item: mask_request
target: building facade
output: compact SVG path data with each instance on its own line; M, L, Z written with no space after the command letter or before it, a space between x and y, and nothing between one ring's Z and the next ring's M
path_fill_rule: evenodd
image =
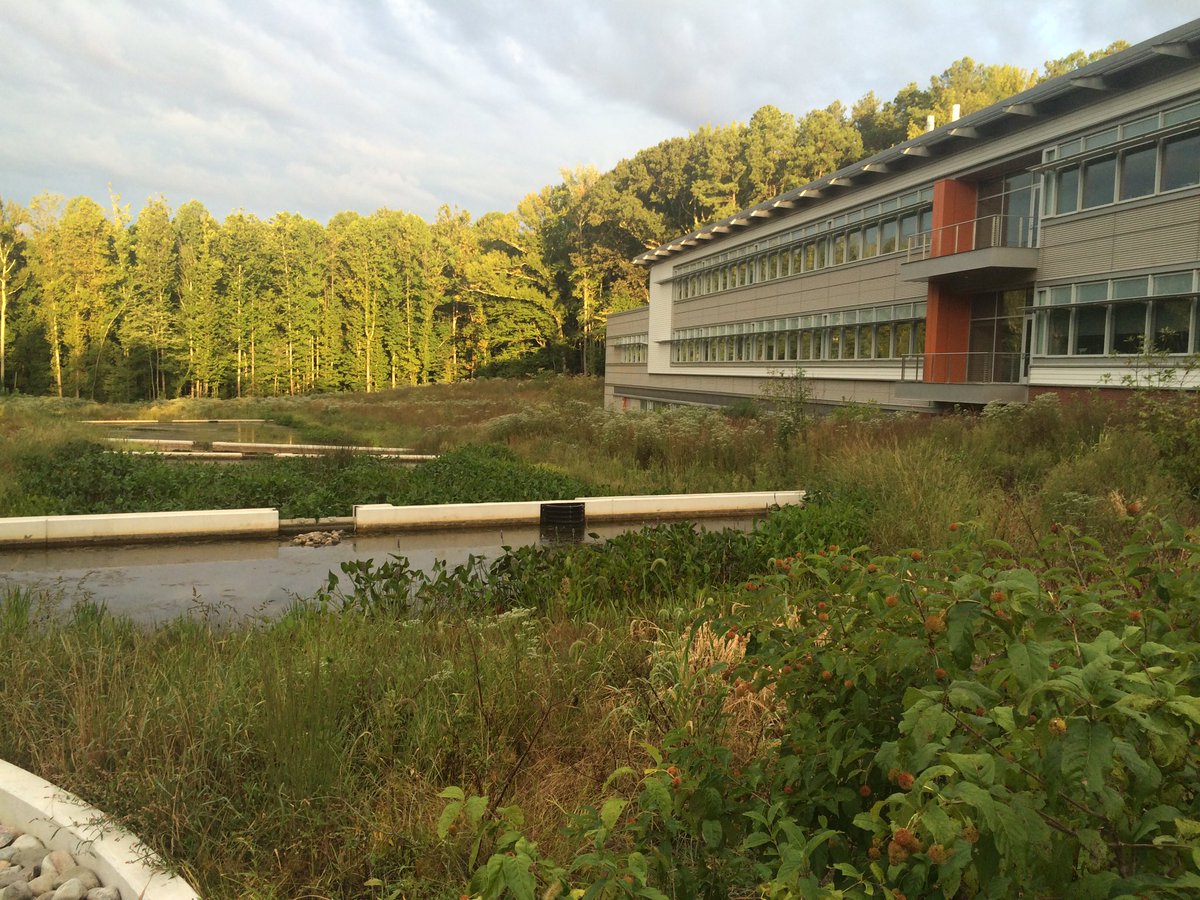
M661 404L725 404L762 395L765 381L801 368L817 403L875 402L886 408L923 410L1125 385L1173 370L1176 384L1189 381L1188 358L1199 351L1197 297L1200 292L1200 19L921 135L838 172L670 241L638 258L649 270L649 305L608 317L605 400L611 407L648 408Z

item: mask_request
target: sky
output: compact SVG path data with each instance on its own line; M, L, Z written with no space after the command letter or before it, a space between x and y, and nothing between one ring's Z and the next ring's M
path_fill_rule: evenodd
M86 195L109 207L109 186L135 213L152 196L163 195L172 208L197 199L220 219L239 208L265 219L286 210L324 222L341 210L403 209L431 220L443 203L472 213L513 210L524 195L560 181L562 170L590 164L603 171L640 150L710 123L744 122L765 103L798 115L840 99L848 105L872 89L883 100L911 81L923 85L959 57L1032 69L1076 49L1095 50L1121 38L1136 43L1196 17L1194 0L546 0L0 0L0 198L24 204L37 194Z

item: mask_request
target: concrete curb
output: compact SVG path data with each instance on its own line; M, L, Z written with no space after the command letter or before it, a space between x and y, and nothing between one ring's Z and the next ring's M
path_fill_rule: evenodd
M78 863L93 870L105 886L117 888L123 900L199 900L199 896L186 881L165 871L160 860L131 833L109 822L104 813L47 781L0 759L0 822L18 828L38 838L50 849L61 849L71 854Z
M585 504L585 515L588 520L611 521L697 516L723 516L761 512L776 506L803 504L805 491L769 491L675 495L647 495L643 496L575 498ZM510 525L538 524L542 501L504 503L476 503L404 506L385 504L355 505L354 510L355 530L360 533L385 530L410 530L451 526Z
M162 540L192 537L213 537L235 535L277 535L279 531L279 511L269 508L254 509L182 511L88 515L24 517L0 519L0 546L39 544L47 545L142 540Z
M278 511L271 508L0 518L0 547L175 540L183 538L223 538L239 536L277 537L308 525L342 528L359 533L461 527L539 524L542 501L527 501L398 506L387 504L355 505L353 519L338 517L316 520L280 521ZM803 504L805 491L780 491L575 498L585 505L585 518L596 521L617 521L753 514L778 506Z

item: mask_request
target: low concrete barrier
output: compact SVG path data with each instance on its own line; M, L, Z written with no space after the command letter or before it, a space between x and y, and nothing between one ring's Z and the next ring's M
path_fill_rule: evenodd
M640 496L579 498L585 505L587 519L614 520L654 517L688 516L697 514L718 515L760 512L775 506L795 505L803 502L805 491L769 491L765 492L738 492L674 495L646 495Z
M577 498L585 504L586 519L611 521L714 515L752 514L776 506L795 505L803 502L805 491L774 491L620 497ZM410 506L394 506L390 504L357 505L354 509L355 530L359 532L393 529L400 530L462 525L535 524L539 522L542 501L509 503L474 503Z
M293 453L321 453L348 452L371 455L408 456L418 459L432 459L437 457L432 455L416 454L409 448L384 448L364 446L307 444L262 443L227 441L215 441L211 443L211 450L249 453L266 453L270 454Z
M412 529L445 526L465 526L503 524L537 524L540 516L541 501L501 502L400 506L385 504L355 505L354 518L356 532L393 529Z
M115 514L31 517L0 519L0 545L42 543L47 545L130 540L167 539L237 535L277 535L279 531L279 511L269 508L254 509L181 511Z
M37 776L0 759L0 823L17 828L40 839L49 849L66 851L80 864L94 871L104 886L117 888L123 900L199 900L199 896L186 881L167 872L159 859L132 834L116 825L103 813L71 794Z

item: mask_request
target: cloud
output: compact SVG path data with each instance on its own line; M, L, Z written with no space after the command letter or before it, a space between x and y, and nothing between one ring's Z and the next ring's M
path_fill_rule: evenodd
M285 208L322 220L345 208L367 213L384 206L432 217L443 203L482 213L513 208L523 195L558 180L560 170L589 162L604 170L639 149L711 122L745 121L763 103L799 114L839 99L849 104L872 88L883 99L911 80L922 83L961 56L1031 68L1077 48L1096 49L1119 37L1136 41L1185 21L1194 12L1185 0L1130 5L1114 0L1066 0L1051 7L1034 0L1005 0L975 4L937 0L922 3L862 2L835 8L809 0L658 0L452 0L204 0L107 0L45 0L37 4L5 4L0 20L9 36L0 84L6 115L0 146L0 193L22 201L44 190L105 200L108 182L134 204L162 192L174 206L198 198L220 217L240 207L265 218Z

